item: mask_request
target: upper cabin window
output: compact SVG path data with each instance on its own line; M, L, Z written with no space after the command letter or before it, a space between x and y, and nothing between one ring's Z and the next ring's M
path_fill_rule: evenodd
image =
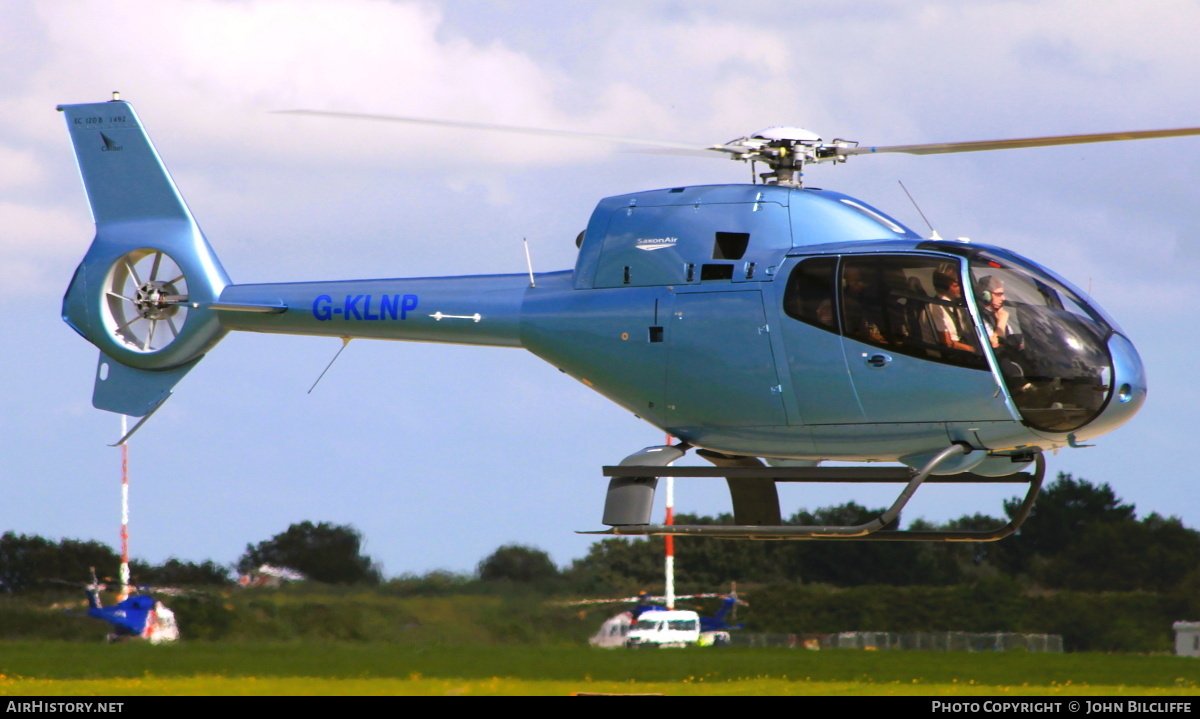
M785 313L793 318L833 332L837 332L837 324L834 313L834 281L837 262L837 257L817 257L801 261L791 272L785 289L784 302Z
M965 286L957 260L919 255L868 255L843 257L840 269L840 313L842 332L848 338L911 356L978 369L987 369L975 326L965 300Z
M727 232L716 232L712 258L716 260L742 260L748 247L750 237L749 233Z

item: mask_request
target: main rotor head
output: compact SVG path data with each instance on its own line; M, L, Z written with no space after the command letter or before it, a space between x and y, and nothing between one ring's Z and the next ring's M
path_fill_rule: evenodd
M803 165L824 162L846 162L845 148L857 148L858 142L836 139L827 143L817 134L803 128L791 126L778 126L769 128L707 149L730 154L733 159L754 163L763 162L771 171L757 175L765 183L799 187Z

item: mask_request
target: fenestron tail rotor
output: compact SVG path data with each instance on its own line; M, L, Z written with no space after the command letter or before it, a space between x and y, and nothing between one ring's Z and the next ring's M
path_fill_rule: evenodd
M113 265L106 280L103 307L104 322L114 340L134 352L149 353L164 349L178 338L186 318L188 297L187 278L174 259L163 251L152 249L139 249L120 257Z

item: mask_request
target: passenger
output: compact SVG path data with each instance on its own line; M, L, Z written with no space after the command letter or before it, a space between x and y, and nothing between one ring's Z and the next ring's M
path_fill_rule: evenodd
M910 324L908 308L918 303L911 301L907 296L909 292L908 278L905 273L904 268L893 263L884 263L883 268L884 286L886 294L883 301L883 314L890 343L898 345L907 345L920 322Z
M932 322L939 342L943 347L970 352L977 351L970 341L970 320L964 310L962 283L957 272L952 269L947 268L934 271L933 284L939 298L943 303L931 304L929 308Z
M909 340L924 345L928 351L930 345L941 344L935 341L935 334L931 326L931 320L927 300L929 296L918 276L907 277L905 291L908 298L905 305L905 322L909 330ZM930 358L937 358L936 353L930 353Z
M876 319L870 316L872 310L879 311L880 307L878 302L872 298L868 281L859 267L848 265L844 271L843 311L845 322L845 333L849 336L862 340L882 344L886 343Z

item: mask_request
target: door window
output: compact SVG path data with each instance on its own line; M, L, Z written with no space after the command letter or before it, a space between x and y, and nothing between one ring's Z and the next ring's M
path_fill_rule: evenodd
M785 313L795 319L834 332L838 331L834 308L835 298L834 283L837 261L837 257L817 257L802 261L793 269L785 289L784 306Z
M867 255L844 257L841 262L839 282L840 313L842 332L848 338L903 354L939 362L980 369L988 369L979 344L978 334L965 300L964 283L957 260L919 255Z
M790 317L851 339L898 353L938 362L984 370L988 369L967 303L958 260L942 257L906 254L847 256L842 258L818 257L799 262L789 277L784 296L784 311Z

